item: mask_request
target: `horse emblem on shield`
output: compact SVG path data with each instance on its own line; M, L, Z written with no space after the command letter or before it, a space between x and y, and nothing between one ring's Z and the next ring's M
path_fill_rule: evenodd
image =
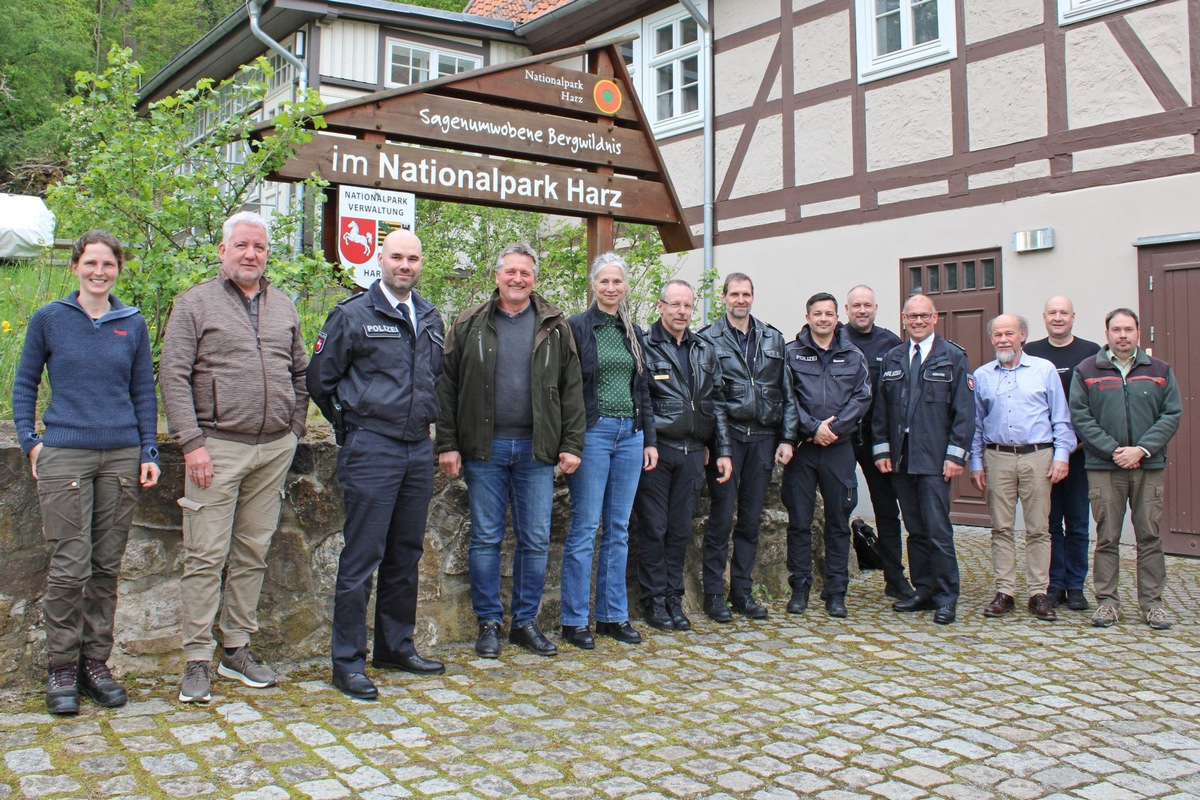
M358 265L365 264L375 256L377 237L377 221L373 219L351 218L342 218L339 236L339 250L342 257L345 261Z

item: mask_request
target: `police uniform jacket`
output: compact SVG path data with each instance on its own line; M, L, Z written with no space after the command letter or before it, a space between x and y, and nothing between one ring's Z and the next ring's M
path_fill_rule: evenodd
M814 343L807 324L787 346L786 351L797 403L799 439L807 441L813 438L823 420L836 416L830 428L841 439L853 434L872 401L869 372L864 354L851 344L842 324L838 323L827 354Z
M872 433L874 441L873 456L876 461L887 458L893 459L893 469L911 474L942 474L945 460L965 466L975 428L975 408L968 358L962 347L936 335L927 358L922 361L919 391L909 415L909 375L911 344L906 342L889 351L883 360L879 393L873 412ZM901 463L907 427L908 433L907 462Z
M721 366L727 419L730 427L744 434L771 433L780 441L795 445L798 439L798 417L793 398L792 374L787 366L784 337L779 330L751 316L751 346L755 348L752 373L727 316L723 316L696 334L710 341L714 347Z
M901 343L899 336L892 331L875 324L869 333L863 334L847 324L845 330L852 344L859 348L866 358L870 375L872 391L872 403L860 423L854 443L857 448L864 446L869 450L872 443L872 411L879 394L879 379L881 372L881 366L885 356L892 348Z
M583 313L572 317L568 320L577 347L582 376L582 389L588 428L594 426L599 419L598 357L595 331L604 324L605 314L594 304ZM653 412L649 395L648 379L644 354L635 367L630 383L630 391L634 406L633 431L642 430L645 446L656 446ZM643 351L642 333L634 325L634 330ZM627 350L634 355L628 335L623 339Z
M335 306L318 336L306 375L308 391L326 419L335 422L334 399L342 405L346 430L363 429L402 441L417 441L429 438L429 425L437 419L439 405L435 387L442 373L444 324L435 306L413 291L411 297L418 322L415 337L410 323L386 298L377 279L367 291L352 296Z
M721 367L712 344L689 330L684 334L688 349L693 385L688 385L681 365L678 360L675 340L663 327L661 322L655 322L644 336L646 358L658 446L666 445L685 452L706 446L715 449L717 457L732 457L732 449L723 396Z

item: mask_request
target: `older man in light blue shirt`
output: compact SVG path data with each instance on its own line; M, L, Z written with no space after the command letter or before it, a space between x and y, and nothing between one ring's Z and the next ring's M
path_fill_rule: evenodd
M989 334L997 358L974 371L976 414L976 428L970 462L972 484L986 495L992 522L992 558L996 579L997 596L983 609L986 617L1002 617L1015 607L1016 579L1016 554L1014 536L1015 506L1020 499L1025 523L1026 562L1030 612L1042 621L1056 620L1056 613L1047 596L1051 550L1048 522L1052 485L1067 477L1069 456L1077 444L1065 396L1056 368L1051 362L1022 352L1028 331L1026 319L1006 313L989 322Z

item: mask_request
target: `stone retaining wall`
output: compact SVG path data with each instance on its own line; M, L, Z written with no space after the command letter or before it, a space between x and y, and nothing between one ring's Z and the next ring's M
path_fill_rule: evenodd
M254 640L256 649L272 661L298 661L327 655L334 583L343 521L342 495L336 479L336 448L325 430L317 429L301 443L287 480L285 504L271 550L259 613L261 630ZM181 452L171 443L162 445L163 474L158 487L141 495L123 564L112 663L126 672L180 670L179 579L181 568L181 513L175 501L182 493L183 472ZM0 423L0 582L0 688L42 676L47 660L40 605L45 586L49 549L43 538L35 485L10 423ZM437 475L420 575L417 639L420 646L472 641L477 630L470 602L467 558L469 527L465 483ZM785 562L787 516L780 502L777 468L763 515L755 592L773 603L773 613L780 613L789 592ZM551 550L541 622L546 631L557 630L562 546L569 522L570 506L565 480L556 480ZM703 498L694 521L695 534L687 556L686 581L689 611L699 611L700 537L708 505ZM503 567L507 605L512 545L511 535L505 545ZM636 583L630 570L631 609L636 618ZM631 568L636 554L636 529L631 542ZM815 536L814 552L820 558L820 536Z

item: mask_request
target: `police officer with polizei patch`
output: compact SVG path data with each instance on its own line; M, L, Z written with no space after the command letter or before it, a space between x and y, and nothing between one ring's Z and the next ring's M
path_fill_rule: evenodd
M962 347L936 334L937 312L929 296L913 295L906 302L901 316L910 340L893 348L884 358L872 420L875 464L881 473L891 475L908 537L909 568L915 594L892 604L896 612L934 611L935 624L954 623L959 592L959 573L950 519L951 481L964 472L975 428L975 405L969 360Z
M366 673L366 612L372 587L372 575L378 572L372 666L421 674L443 673L444 665L418 655L413 640L417 601L418 571L434 477L434 460L430 426L437 418L439 407L435 388L442 371L444 323L435 307L412 289L422 270L422 245L412 232L400 230L387 235L379 254L382 277L366 291L342 301L331 312L318 337L306 376L310 396L334 427L342 447L338 456L338 477L344 493L346 520L336 582L332 631L333 685L348 695L360 699L376 699L377 689Z

